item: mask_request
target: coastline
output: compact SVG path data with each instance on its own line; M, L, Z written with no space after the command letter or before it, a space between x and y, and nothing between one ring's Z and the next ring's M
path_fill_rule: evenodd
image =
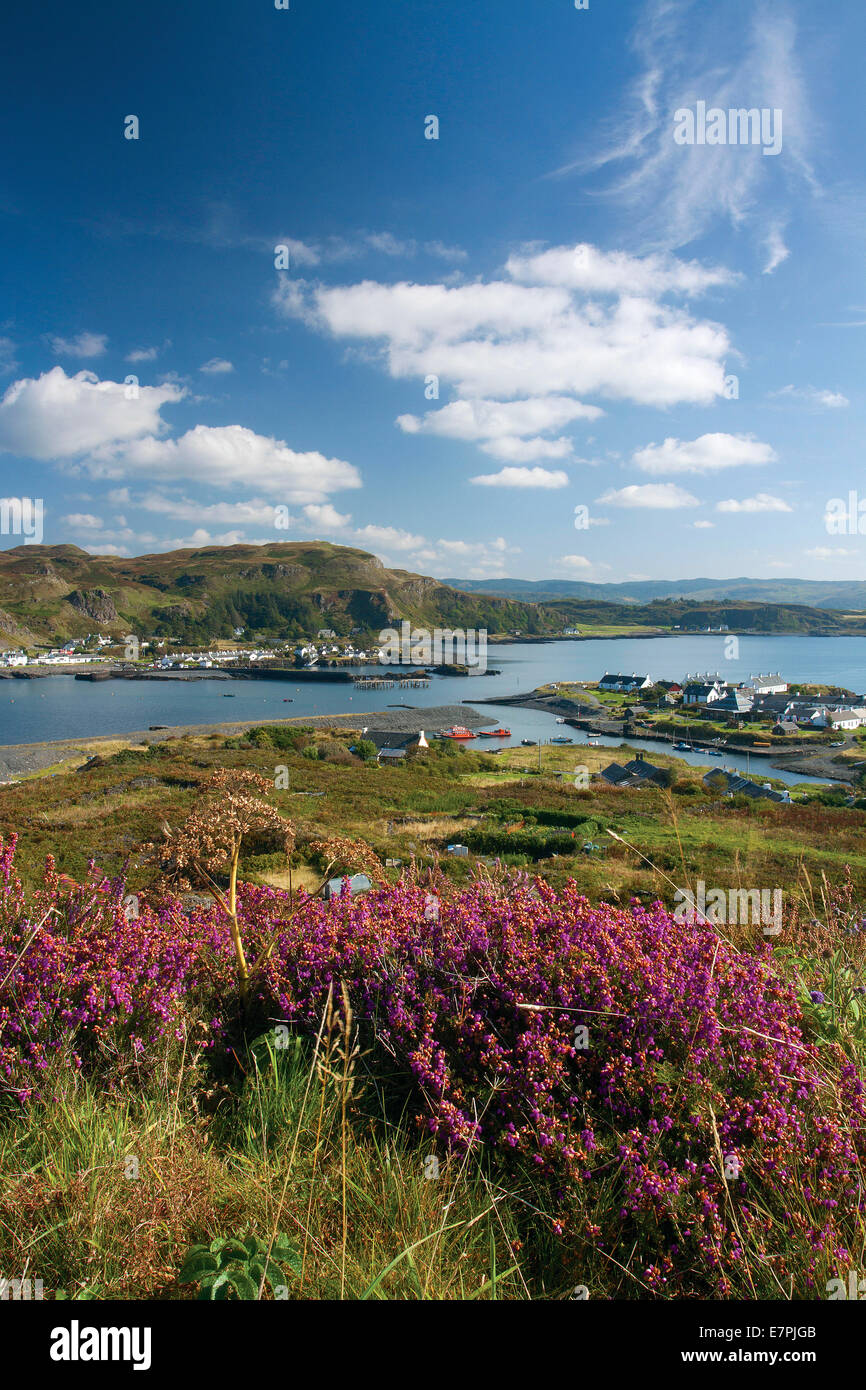
M820 752L781 748L766 750L756 749L750 745L728 744L727 751L739 755L749 754L754 759L766 758L768 768L855 786L857 781L858 767L845 761L840 761ZM567 725L606 736L621 738L628 743L624 730L625 721L599 717L593 710L603 708L600 704L575 707L572 701L562 697L544 697L531 693L491 699L476 698L476 704L493 704L535 709L565 718ZM674 741L666 736L642 729L637 737L671 748ZM712 742L696 743L692 738L691 743L696 753L713 747Z
M374 711L287 717L275 719L250 719L204 724L177 725L122 733L28 743L0 745L0 786L9 784L9 780L33 775L62 764L82 766L92 757L108 750L133 745L147 745L185 737L233 737L255 727L270 725L295 725L320 729L356 730L365 726L376 730L412 733L419 729L434 730L443 725L460 723L470 728L479 728L498 722L462 705L445 705L403 710Z

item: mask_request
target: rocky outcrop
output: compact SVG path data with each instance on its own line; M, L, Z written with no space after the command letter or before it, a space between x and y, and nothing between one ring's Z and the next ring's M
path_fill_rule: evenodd
M113 601L109 594L103 589L94 589L90 590L74 590L67 597L67 602L79 613L91 619L98 624L103 625L111 623L117 620L118 614Z

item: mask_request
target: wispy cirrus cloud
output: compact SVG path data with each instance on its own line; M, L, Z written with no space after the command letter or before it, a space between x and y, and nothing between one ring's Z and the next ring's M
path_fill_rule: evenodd
M588 154L585 133L580 154L554 171L552 176L608 174L611 180L598 191L627 211L633 228L660 247L677 248L688 244L722 220L736 227L753 225L758 239L767 245L766 273L771 273L787 256L778 209L792 186L819 192L810 151L818 125L809 103L797 45L797 28L790 5L765 3L743 8L734 19L726 7L697 7L692 0L650 0L641 13L630 42L641 69L622 99L618 92L616 112L602 122ZM746 106L784 111L784 160L764 160L761 150L734 145L677 145L673 139L674 113L679 109L694 109L698 100L726 111ZM761 204L771 200L777 214L767 243L766 221L757 214Z

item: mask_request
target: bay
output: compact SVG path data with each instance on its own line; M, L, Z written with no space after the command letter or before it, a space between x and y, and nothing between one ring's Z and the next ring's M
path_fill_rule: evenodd
M810 636L738 637L738 655L728 658L732 640L725 634L650 639L628 638L492 645L488 648L487 663L500 674L472 677L436 676L427 689L360 691L347 683L299 683L292 680L157 682L80 682L66 676L0 682L0 744L13 744L127 733L160 724L168 726L358 713L359 725L375 726L375 714L397 704L419 708L523 694L551 681L598 680L606 671L647 674L652 679L684 679L687 674L717 672L727 680L745 680L752 674L779 672L785 680L839 685L859 693L866 689L866 639ZM489 714L512 730L512 744L522 738L548 739L563 729L544 711L492 706ZM727 756L724 765L757 774L768 765L764 759ZM633 739L630 746L658 752L661 744ZM772 775L787 781L808 780L772 769ZM706 756L685 754L683 760L705 765ZM573 730L577 747L583 736ZM601 740L615 747L618 740Z

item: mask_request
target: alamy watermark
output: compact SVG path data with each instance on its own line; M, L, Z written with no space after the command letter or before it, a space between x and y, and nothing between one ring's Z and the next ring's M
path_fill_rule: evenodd
M44 502L41 498L0 498L0 535L23 535L25 544L41 544L43 539Z
M765 936L779 936L782 931L783 890L779 888L771 889L738 889L708 888L703 880L698 880L696 893L678 889L675 896L674 918L691 923L706 922L715 925L762 925Z
M487 630L461 629L413 629L410 622L403 621L399 632L394 628L382 630L379 635L379 663L385 665L397 663L422 666L441 665L463 665L482 675L487 670Z
M827 533L831 535L866 535L866 496L862 500L856 490L849 490L847 499L839 498L830 499L826 504L824 520Z
M742 108L725 110L717 107L707 108L706 101L697 101L695 109L681 108L675 112L673 137L676 144L689 146L702 145L761 145L765 156L776 156L782 151L782 110L777 108Z

